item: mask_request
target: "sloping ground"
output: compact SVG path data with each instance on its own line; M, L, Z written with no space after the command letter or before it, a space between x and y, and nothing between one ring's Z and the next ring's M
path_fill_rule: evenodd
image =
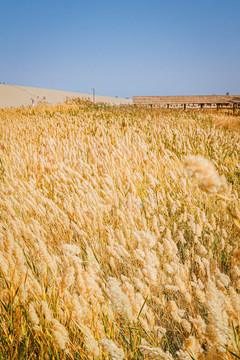
M0 108L9 107L16 107L32 105L32 104L36 105L40 102L48 104L54 104L66 102L66 98L77 98L88 99L93 101L93 95L89 95L80 93L70 92L29 87L10 85L6 85L0 84ZM102 102L114 105L125 104L131 104L133 100L127 99L115 98L96 95L94 100L97 102Z
M209 114L172 112L155 109L151 111L126 107L99 106L77 101L71 104L0 110L0 358L5 359L132 359L204 360L236 359L223 346L239 355L235 340L239 339L240 299L239 233L240 157L240 138L238 134L213 125L213 118ZM198 154L209 159L220 175L224 175L230 187L227 191L224 181L205 160L193 157L187 161L189 175L197 173L201 183L187 176L183 166L186 156ZM224 193L204 193L199 187L208 191L216 191L222 188Z

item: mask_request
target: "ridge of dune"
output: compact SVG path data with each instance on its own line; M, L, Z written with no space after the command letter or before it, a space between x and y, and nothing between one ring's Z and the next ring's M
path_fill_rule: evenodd
M75 98L79 97L83 99L88 99L93 101L93 95L86 94L66 91L47 89L31 87L20 86L12 85L0 84L0 108L9 107L15 107L28 106L33 104L35 105L41 102L48 104L54 104L65 102L67 98ZM95 102L102 102L114 105L127 104L132 104L132 99L128 99L109 97L105 96L95 95Z

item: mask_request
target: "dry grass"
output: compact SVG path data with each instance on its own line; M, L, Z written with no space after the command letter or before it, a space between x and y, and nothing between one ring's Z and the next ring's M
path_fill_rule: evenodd
M232 355L224 346L239 356L237 344L239 335L240 303L239 195L240 191L240 139L238 134L213 125L219 115L215 113L135 109L131 107L109 107L76 101L71 104L0 111L0 359L199 359L235 359L237 355ZM200 155L212 163L199 157L185 158L189 156Z
M221 126L227 129L234 131L238 133L240 133L240 120L239 116L216 116L214 120L216 126Z

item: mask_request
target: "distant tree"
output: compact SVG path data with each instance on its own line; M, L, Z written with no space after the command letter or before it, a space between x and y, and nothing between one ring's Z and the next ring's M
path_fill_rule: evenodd
M226 92L226 95L229 95L229 92Z

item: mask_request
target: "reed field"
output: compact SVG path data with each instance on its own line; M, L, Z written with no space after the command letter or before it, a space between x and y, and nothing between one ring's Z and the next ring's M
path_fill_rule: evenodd
M239 117L215 111L147 109L128 106L115 107L76 100L60 105L0 110L0 359L162 359L201 360L240 359L240 347L240 154Z

